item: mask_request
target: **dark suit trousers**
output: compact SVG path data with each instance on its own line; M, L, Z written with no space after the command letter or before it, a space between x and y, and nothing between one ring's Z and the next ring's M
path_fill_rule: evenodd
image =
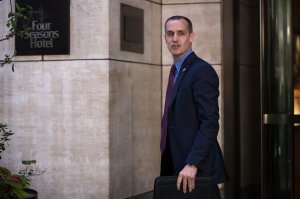
M161 169L160 176L173 176L175 175L174 170L172 157L170 148L169 139L168 135L167 134L166 142L166 146L164 151L161 157Z

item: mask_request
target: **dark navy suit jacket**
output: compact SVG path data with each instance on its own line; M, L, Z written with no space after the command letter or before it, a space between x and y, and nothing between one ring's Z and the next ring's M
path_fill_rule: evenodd
M171 153L173 163L173 167L175 175L179 174L186 164L191 164L198 167L198 171L197 176L211 177L216 184L224 182L229 179L224 164L223 156L217 140L217 136L219 128L218 122L219 118L218 98L219 96L219 80L215 71L211 65L198 57L193 51L185 60L182 65L174 86L173 96L169 107L168 126L168 136L169 142L168 146Z

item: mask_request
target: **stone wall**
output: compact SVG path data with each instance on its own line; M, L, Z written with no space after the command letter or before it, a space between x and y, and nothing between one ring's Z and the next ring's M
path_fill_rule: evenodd
M110 194L111 198L118 199L140 194L152 190L155 177L159 175L160 159L159 143L160 139L161 111L161 8L161 4L157 1L123 0L114 0L110 2L110 59L110 130ZM144 10L144 54L123 51L120 50L120 17L118 13L120 12L120 2Z
M32 178L33 188L39 191L39 199L56 199L109 198L109 84L109 62L108 58L109 52L109 25L108 21L109 9L109 0L91 1L76 0L71 2L70 8L70 55L50 56L18 56L15 65L15 73L11 72L11 67L0 69L0 121L9 124L10 128L15 132L0 164L8 167L17 172L21 165L21 159L36 159L40 168L48 168L43 175ZM5 26L5 18L9 10L9 1L4 0L0 2L1 15L1 36ZM1 44L1 57L5 54L13 51L13 40Z
M159 175L160 157L159 147L162 106L167 78L172 59L166 47L163 37L163 25L166 18L176 14L189 16L194 23L196 38L193 48L198 55L212 64L221 78L221 0L208 1L142 0L72 0L70 7L70 55L36 56L17 56L14 74L10 67L0 68L0 121L9 124L15 133L0 163L16 172L20 168L22 159L36 159L40 168L47 168L47 173L32 179L33 187L39 191L39 199L55 199L59 198L70 199L99 199L120 199L147 192L152 190L154 178ZM144 54L139 54L120 50L120 3L144 9ZM0 36L4 34L5 18L9 10L9 0L1 0L0 5ZM0 56L14 51L14 39L0 44Z

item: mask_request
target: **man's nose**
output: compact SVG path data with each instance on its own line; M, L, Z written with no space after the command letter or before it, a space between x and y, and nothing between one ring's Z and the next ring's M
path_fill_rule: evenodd
M176 33L173 35L173 41L177 41L178 39L178 37Z

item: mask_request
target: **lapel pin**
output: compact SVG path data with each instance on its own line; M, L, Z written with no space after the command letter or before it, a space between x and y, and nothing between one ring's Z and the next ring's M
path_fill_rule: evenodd
M182 72L184 72L186 69L187 68L183 68Z

